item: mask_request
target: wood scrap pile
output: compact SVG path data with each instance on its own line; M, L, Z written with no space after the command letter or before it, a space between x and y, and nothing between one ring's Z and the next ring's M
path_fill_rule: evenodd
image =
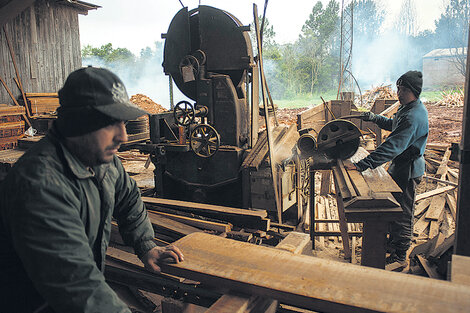
M0 105L0 150L11 149L17 146L18 139L22 137L24 133L25 129L25 123L22 117L25 113L24 107L18 106Z
M416 199L414 231L413 229L414 239L417 244L410 257L428 276L438 278L445 278L447 260L450 256L447 252L453 243L453 236L455 228L457 201L457 194L458 172L457 163L449 160L451 153L450 145L434 144L428 144L425 151L426 170L425 181L421 185L425 186L426 191L417 194ZM442 261L445 265L441 264Z
M382 86L382 85L368 90L362 95L362 99L358 94L356 97L355 102L356 106L365 108L370 110L374 103L378 99L397 99L397 95L395 91L392 90L391 85Z
M453 107L463 107L464 101L464 92L463 88L460 88L456 90L446 91L441 92L442 99L437 102L436 105L440 106Z

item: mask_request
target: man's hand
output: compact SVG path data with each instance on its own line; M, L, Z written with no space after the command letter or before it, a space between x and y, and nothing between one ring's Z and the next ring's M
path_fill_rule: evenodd
M344 164L345 169L352 170L357 170L357 167L348 159L343 161L343 166Z
M359 117L361 120L366 121L371 121L375 120L375 116L377 115L372 112L368 111L369 112L363 112Z
M142 262L144 263L146 269L156 272L160 272L161 270L159 264L164 261L172 261L178 263L184 260L184 257L182 253L177 247L172 245L169 245L164 247L155 247L147 252L142 258ZM171 258L173 260L167 260Z

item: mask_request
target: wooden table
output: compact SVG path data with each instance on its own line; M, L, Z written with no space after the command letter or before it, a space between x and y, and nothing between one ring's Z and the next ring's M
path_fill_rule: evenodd
M403 211L399 204L391 194L395 192L401 192L401 190L384 168L380 167L373 170L369 169L361 173L355 170L346 170L341 160L338 160L338 165L333 168L337 203L339 212L344 211L344 215L347 222L359 222L363 223L363 231L361 265L385 269L386 245L386 237L388 230L388 223L400 217Z

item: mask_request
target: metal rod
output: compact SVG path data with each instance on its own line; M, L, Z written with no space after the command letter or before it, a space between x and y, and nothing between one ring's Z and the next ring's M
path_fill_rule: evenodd
M315 229L315 171L312 166L310 166L309 171L310 175L309 182L310 183L309 190L309 201L310 223L310 238L312 242L312 250L316 249L315 248L315 238L316 234Z
M259 70L261 82L261 87L265 114L266 129L268 145L268 149L270 161L270 165L273 183L274 191L274 195L278 218L278 222L282 224L282 210L280 198L278 191L277 178L277 170L275 165L274 152L273 136L270 121L268 107L268 103L266 91L266 84L263 66L262 50L261 46L260 37L260 30L259 25L257 5L253 3L253 10L257 41L258 55Z

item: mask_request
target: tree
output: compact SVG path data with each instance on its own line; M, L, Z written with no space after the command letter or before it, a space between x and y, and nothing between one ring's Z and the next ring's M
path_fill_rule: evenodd
M400 12L396 24L397 28L400 33L407 36L415 36L417 32L417 28L416 21L417 16L415 3L411 0L404 0L401 6Z
M451 0L445 11L435 23L436 27L435 34L436 32L436 38L440 48L451 48L452 59L452 63L456 66L460 73L465 76L466 70L466 54L463 48L468 46L468 35L470 15L470 5L468 0Z
M354 38L363 41L371 41L375 39L378 35L385 17L385 13L383 9L379 9L375 1L371 0L360 0L358 1L354 1L354 17L353 15Z
M304 72L308 78L308 91L312 94L321 77L320 73L329 69L323 65L331 61L332 50L335 45L335 41L339 33L339 3L334 0L330 0L325 9L319 0L314 6L308 20L303 24L301 33L297 42L300 52L300 70Z
M85 46L82 50L82 58L87 58L96 57L100 59L104 62L108 63L120 61L125 61L130 62L134 61L135 57L131 51L126 48L118 48L114 49L111 42L107 44L103 45L99 48L95 48L90 45Z

